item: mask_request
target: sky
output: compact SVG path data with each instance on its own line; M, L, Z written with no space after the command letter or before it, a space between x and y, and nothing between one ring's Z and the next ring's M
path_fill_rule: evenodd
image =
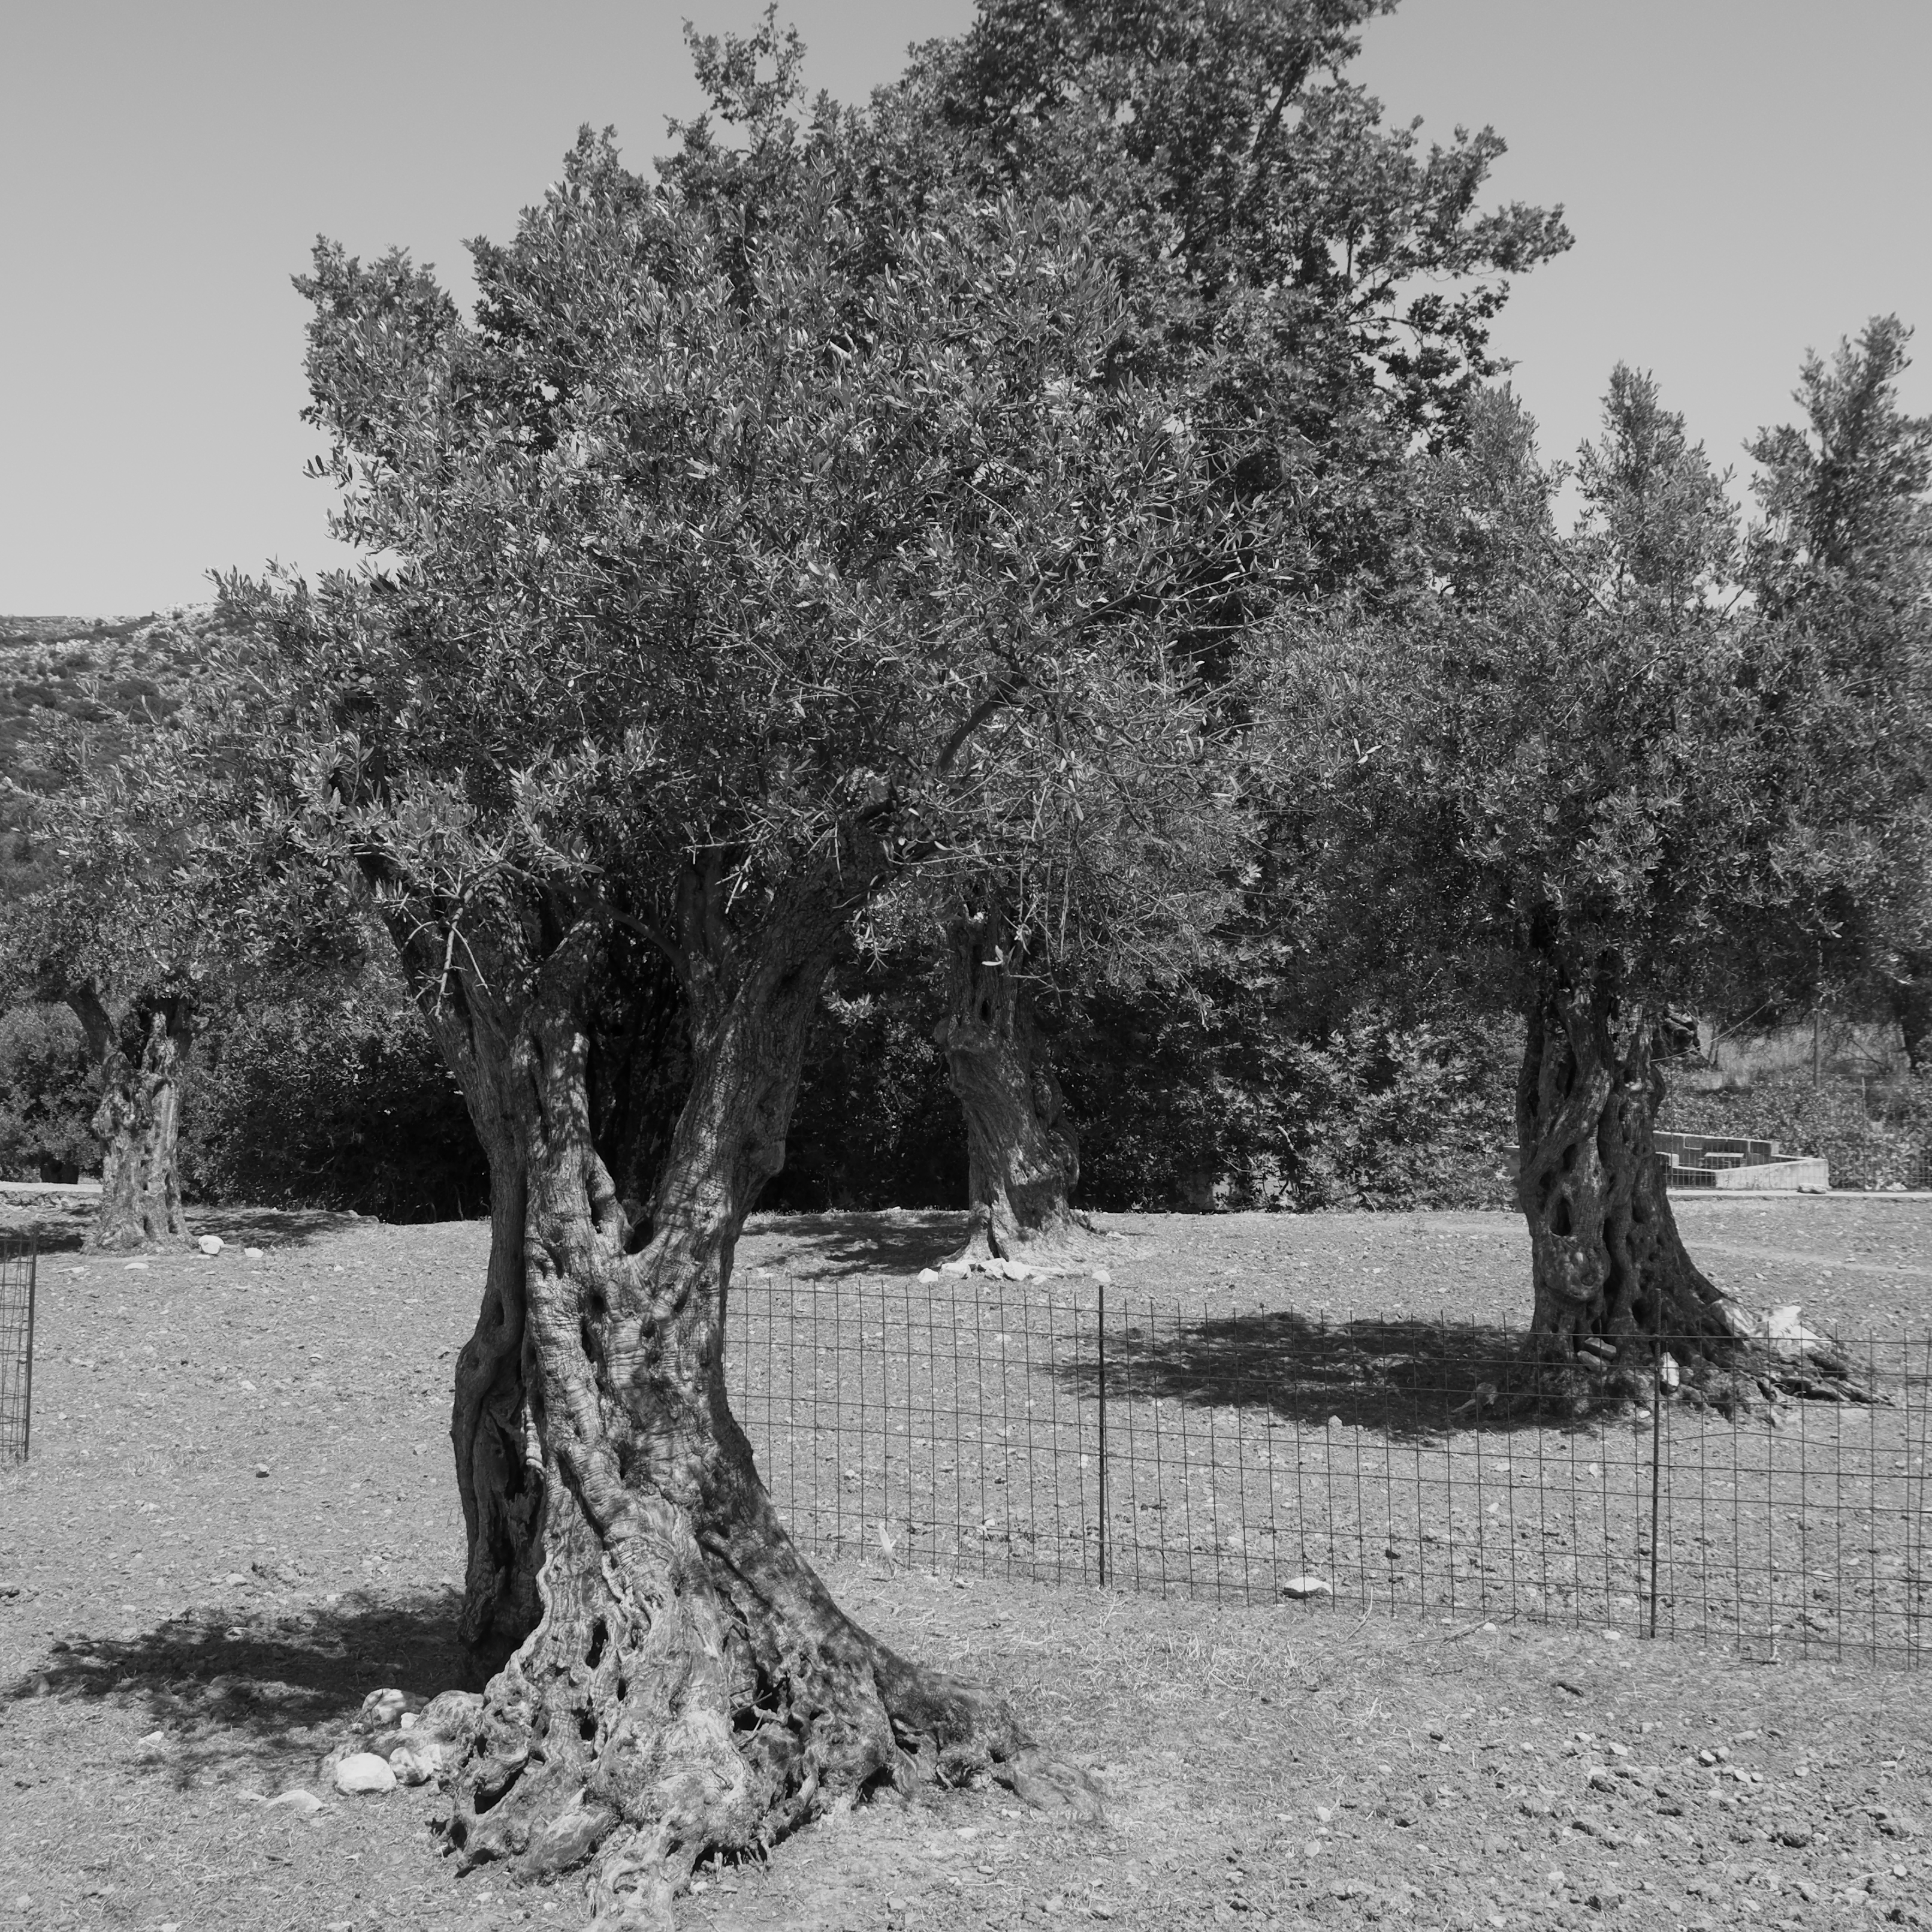
M329 489L302 473L318 440L301 422L303 303L290 285L322 233L366 256L400 242L467 297L464 237L505 235L552 178L579 124L613 125L634 165L664 150L665 118L700 109L680 28L687 11L703 32L748 28L758 1L340 0L326 8L267 0L11 0L0 28L0 613L128 614L205 599L210 569L337 567L350 556L326 536ZM1509 142L1493 198L1564 204L1576 247L1520 283L1493 338L1554 455L1590 433L1610 368L1620 359L1650 370L1719 464L1748 470L1741 446L1760 424L1786 420L1801 358L1889 311L1928 328L1906 402L1932 413L1932 155L1918 98L1932 64L1932 4L1907 0L1411 0L1369 28L1354 75L1426 134L1492 124ZM963 28L971 0L790 0L782 9L808 43L808 82L854 99L898 69L908 42Z

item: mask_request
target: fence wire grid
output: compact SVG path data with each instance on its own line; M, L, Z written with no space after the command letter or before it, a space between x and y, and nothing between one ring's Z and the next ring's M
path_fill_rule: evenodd
M23 1246L0 1241L0 1460L26 1460L28 1453L31 1422L32 1354L38 1248L32 1244Z
M1673 1388L1670 1338L1660 1339L1651 1401L1618 1418L1558 1422L1491 1404L1484 1387L1538 1394L1516 1331L1402 1317L1336 1319L1250 1304L1178 1308L1073 1282L972 1277L920 1283L754 1276L733 1281L731 1395L778 1508L807 1548L946 1573L970 1572L1258 1601L1290 1597L1415 1615L1531 1619L1736 1640L1750 1654L1854 1655L1917 1664L1932 1634L1927 1465L1932 1337L1840 1342L1874 1401L1798 1402L1730 1420Z

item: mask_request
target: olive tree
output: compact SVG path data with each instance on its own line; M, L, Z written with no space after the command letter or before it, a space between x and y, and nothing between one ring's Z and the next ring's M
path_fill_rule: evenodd
M1169 372L1210 356L1212 376L1195 384L1187 417L1234 505L1269 501L1265 536L1180 563L1169 597L1176 672L1227 697L1236 659L1282 608L1413 569L1412 448L1454 442L1473 385L1492 370L1486 336L1513 278L1569 245L1559 210L1480 205L1502 140L1488 128L1424 148L1414 126L1384 125L1380 104L1347 76L1364 28L1390 0L1240 0L1234 5L1172 0L1125 8L1099 0L984 0L964 34L918 49L904 79L874 104L899 194L914 201L936 180L968 178L998 193L1028 188L1079 196L1096 211L1093 230L1130 301L1133 326L1118 352L1138 370ZM1064 949L1026 878L988 874L965 883L943 914L950 991L938 1035L967 1120L972 1222L966 1252L1037 1256L1066 1246L1075 1231L1068 1199L1078 1172L1078 1138L1034 1015L1044 1002L1102 988ZM1176 928L1172 947L1148 964L1156 981L1194 971L1215 950L1222 916ZM1255 880L1229 874L1222 913L1238 915Z
M387 928L464 1091L491 1165L493 1246L482 1317L459 1364L454 1429L471 1542L464 1631L499 1670L458 1775L452 1844L536 1874L590 1862L598 1924L655 1924L707 1848L748 1848L876 1784L988 1766L1040 1802L1090 1808L1082 1780L1040 1754L999 1701L907 1659L842 1614L777 1518L724 1394L732 1255L745 1214L778 1168L819 988L856 923L896 892L1028 866L1066 898L1132 923L1136 894L1192 827L1228 809L1203 778L1202 719L1172 665L1158 598L1177 548L1203 555L1226 514L1166 392L1116 366L1130 313L1078 203L959 192L928 196L913 222L866 196L857 124L826 107L804 128L766 96L744 116L763 187L748 220L676 178L643 178L587 132L508 244L474 246L480 300L471 320L402 254L364 264L324 244L310 276L310 380L346 536L373 560L362 577L242 590L280 640L288 778L262 837L354 879ZM655 1039L679 1058L676 1104L631 1196L613 1168L634 1126L608 1132L612 1052L653 1059ZM1105 801L1106 841L1082 832Z
M32 782L4 781L10 826L0 883L0 1006L31 1000L67 1006L81 1027L95 1100L90 1125L101 1163L103 1198L84 1238L91 1250L155 1249L185 1238L178 1155L181 1078L220 968L191 856L194 824L207 800L200 774L157 744L177 728L160 712L122 716L100 706L99 716L80 722L42 712L43 740L21 765Z
M1826 360L1808 355L1796 394L1804 421L1760 432L1750 445L1762 520L1750 535L1744 574L1760 608L1806 656L1822 700L1804 715L1810 742L1804 763L1819 785L1864 793L1860 819L1878 845L1864 867L1865 890L1844 900L1817 946L1822 992L1876 993L1899 1025L1912 1066L1932 1064L1932 874L1926 860L1932 823L1932 418L1906 416L1898 398L1911 333L1895 316L1878 316Z
M1726 1400L1748 1397L1758 1377L1819 1391L1844 1388L1843 1365L1826 1349L1797 1356L1755 1347L1752 1321L1693 1263L1678 1233L1652 1132L1664 1082L1656 1049L1667 1010L1811 956L1838 901L1867 882L1870 845L1857 790L1820 782L1800 722L1827 700L1804 650L1738 595L1738 532L1722 482L1647 377L1620 367L1610 381L1602 437L1580 453L1576 527L1558 532L1554 501L1564 476L1538 463L1531 425L1507 394L1489 400L1468 448L1437 466L1434 581L1394 610L1339 622L1283 664L1269 714L1280 784L1295 801L1312 870L1327 869L1331 903L1363 904L1408 970L1439 958L1522 1012L1527 1036L1517 1088L1518 1196L1532 1240L1534 1346L1589 1390L1606 1360L1622 1364L1613 1387L1646 1385L1652 1337L1666 1336L1696 1380Z

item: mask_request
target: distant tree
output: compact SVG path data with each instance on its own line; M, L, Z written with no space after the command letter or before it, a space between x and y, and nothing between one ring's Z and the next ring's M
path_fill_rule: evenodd
M1678 1235L1652 1136L1663 1082L1656 1042L1667 1008L1700 995L1715 1001L1741 976L1808 960L1838 897L1858 893L1871 870L1856 792L1816 780L1799 719L1816 711L1820 688L1788 634L1737 601L1737 532L1721 482L1646 377L1620 367L1606 397L1604 435L1581 453L1576 529L1559 536L1552 511L1561 476L1538 464L1529 422L1504 396L1485 405L1468 446L1440 465L1438 584L1394 611L1346 624L1284 667L1285 759L1307 755L1310 720L1325 732L1300 823L1310 858L1326 862L1334 895L1357 894L1409 960L1447 956L1520 1007L1527 1035L1518 1089L1519 1197L1532 1237L1534 1342L1587 1395L1610 1360L1615 1388L1647 1386L1649 1336L1663 1334L1708 1390L1726 1401L1748 1397L1760 1375L1817 1388L1843 1386L1842 1366L1826 1351L1799 1362L1750 1347L1748 1322L1691 1261Z
M1558 210L1477 205L1502 142L1490 129L1420 152L1414 127L1384 128L1378 103L1344 76L1366 22L1391 9L1388 0L1248 0L1211 6L1198 0L986 0L965 34L920 49L904 80L874 100L887 176L908 205L938 182L976 178L995 193L1022 187L1079 197L1094 209L1091 232L1131 304L1120 366L1144 374L1208 359L1186 412L1232 509L1268 501L1266 538L1178 562L1168 647L1178 676L1223 684L1244 633L1286 606L1415 569L1411 454L1416 441L1453 445L1474 385L1494 371L1486 340L1511 278L1570 245ZM1091 983L1055 944L1052 898L1019 878L972 880L943 916L950 989L940 1035L967 1121L973 1222L966 1252L1039 1256L1070 1239L1079 1139L1034 1015ZM1268 948L1241 935L1264 914L1216 933L1183 925L1170 952L1147 964L1156 983L1202 965L1210 949L1244 948L1249 973Z
M188 857L197 780L192 772L151 758L155 734L167 730L174 703L130 715L98 709L76 719L41 712L45 735L20 766L35 782L8 782L12 826L4 883L6 916L0 921L0 1005L24 1000L60 1002L71 1009L82 1029L99 1100L91 1125L100 1148L104 1197L86 1238L88 1247L113 1250L163 1246L184 1237L178 1154L179 1084L215 960L188 878Z
M1840 905L1820 950L1826 983L1856 994L1876 983L1916 1070L1932 1063L1932 418L1907 417L1898 405L1910 332L1893 316L1871 320L1856 343L1842 342L1829 362L1808 356L1796 394L1804 422L1760 432L1750 446L1762 518L1748 548L1744 577L1767 616L1786 630L1809 662L1823 701L1805 716L1812 734L1808 761L1826 784L1863 790L1862 818L1884 849L1869 868L1866 891Z
M718 200L639 178L587 134L508 245L477 244L475 322L399 254L366 266L325 245L310 278L310 380L349 538L385 568L253 600L280 640L287 778L258 836L360 880L463 1086L492 1168L493 1255L483 1315L458 1372L458 1469L472 1536L465 1635L518 1648L491 1683L448 1832L466 1859L509 1857L532 1874L596 1859L595 1909L644 1923L710 1846L748 1847L883 1777L991 1764L1027 1795L1084 1806L1082 1780L1039 1756L1003 1705L899 1657L842 1614L778 1521L723 1391L726 1290L742 1219L779 1165L819 989L859 918L891 898L963 878L1038 874L1102 944L1131 945L1171 852L1226 806L1203 775L1202 714L1170 675L1158 585L1226 518L1168 390L1116 369L1129 312L1078 203L934 194L910 223L867 190L861 121L824 109L803 128L753 57L729 46L706 57L764 180L752 221L722 220ZM682 1072L671 1128L630 1203L599 1144L596 1100L604 1041L675 1036ZM1106 842L1082 834L1089 801L1107 805Z

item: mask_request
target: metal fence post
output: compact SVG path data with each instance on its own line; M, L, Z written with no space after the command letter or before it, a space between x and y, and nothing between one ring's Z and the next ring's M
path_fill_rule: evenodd
M1098 1551L1099 1583L1104 1588L1107 1581L1107 1546L1108 1520L1108 1495L1106 1360L1105 1350L1105 1283L1096 1282L1098 1299L1096 1314L1096 1340L1098 1402L1099 1529Z
M38 1236L30 1240L28 1258L28 1294L21 1460L26 1460L29 1454L32 1405L32 1375L34 1336L38 1252Z
M1653 1323L1653 1385L1652 1413L1652 1460L1649 1528L1648 1636L1654 1640L1658 1633L1660 1509L1660 1492L1661 1442L1664 1422L1661 1370L1662 1339ZM1660 1316L1661 1297L1658 1298Z

